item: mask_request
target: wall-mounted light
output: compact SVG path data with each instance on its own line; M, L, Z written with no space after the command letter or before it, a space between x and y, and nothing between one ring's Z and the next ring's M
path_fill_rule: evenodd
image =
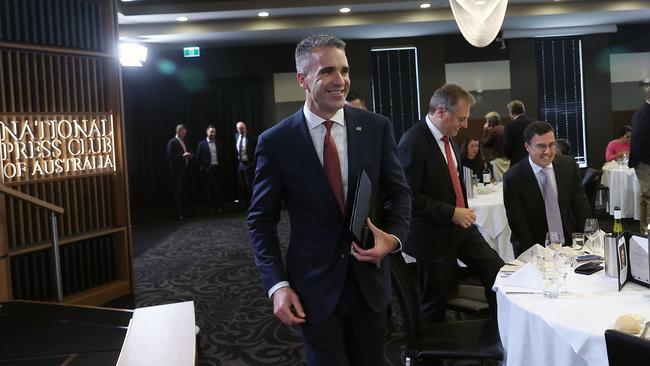
M132 43L119 43L119 57L121 65L127 67L142 67L147 58L147 48L140 44Z

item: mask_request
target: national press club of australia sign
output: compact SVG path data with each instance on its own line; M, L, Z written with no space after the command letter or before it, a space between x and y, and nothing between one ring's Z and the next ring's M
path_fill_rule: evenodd
M3 181L20 181L107 171L115 171L115 151L113 121L112 113L78 116L64 115L36 116L8 116L0 117L0 157Z

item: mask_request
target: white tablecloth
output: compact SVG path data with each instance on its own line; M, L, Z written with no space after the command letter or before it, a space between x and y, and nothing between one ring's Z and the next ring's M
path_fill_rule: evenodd
M604 333L606 329L614 328L615 321L621 315L630 313L639 315L650 321L650 289L629 282L619 294L617 290L617 279L605 277L604 270L588 276L571 273L567 280L568 289L575 294L557 299L546 299L540 294L508 294L507 291L526 291L526 289L503 286L501 274L496 280L494 288L497 293L499 330L506 357L506 365L545 366L549 365L594 366L607 366L608 362Z
M483 236L491 247L496 251L505 262L514 259L512 244L510 242L511 231L508 224L505 208L503 201L503 193L502 184L491 186L491 193L476 193L473 198L467 200L469 207L475 210L476 216L476 224Z
M613 215L615 206L621 207L622 218L633 218L638 220L640 216L640 189L639 182L636 176L634 168L621 167L617 162L608 162L603 167L603 174L601 179L601 183L609 188L609 211Z

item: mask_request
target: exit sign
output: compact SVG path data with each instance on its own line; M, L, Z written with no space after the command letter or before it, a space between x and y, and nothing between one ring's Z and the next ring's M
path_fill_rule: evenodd
M183 51L184 57L199 57L200 55L200 48L198 47L184 47Z

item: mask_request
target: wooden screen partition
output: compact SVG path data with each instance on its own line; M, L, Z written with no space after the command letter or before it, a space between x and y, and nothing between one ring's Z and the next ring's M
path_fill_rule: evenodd
M64 302L97 305L132 292L130 223L122 115L120 68L117 56L117 17L114 0L2 0L0 6L0 172L3 184L24 193L62 207L66 211L58 221ZM0 299L53 300L55 296L50 260L51 228L47 212L15 198L0 195Z

